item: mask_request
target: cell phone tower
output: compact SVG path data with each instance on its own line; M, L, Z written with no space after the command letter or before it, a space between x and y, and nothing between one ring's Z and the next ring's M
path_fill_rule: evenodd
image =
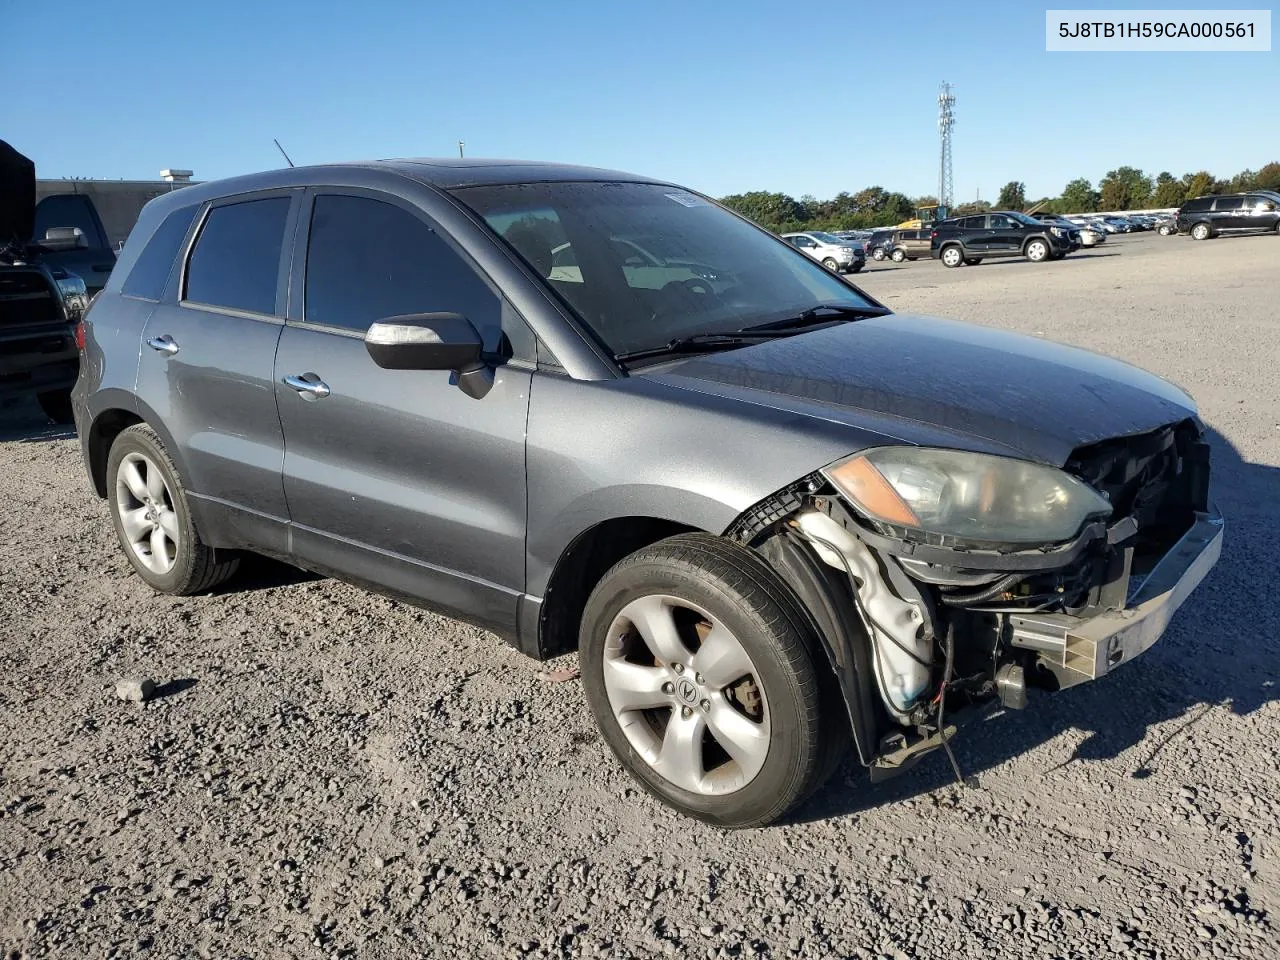
M938 127L940 139L940 158L938 196L938 202L949 210L953 204L952 145L951 133L955 121L954 114L954 106L956 99L949 82L942 82L938 98Z

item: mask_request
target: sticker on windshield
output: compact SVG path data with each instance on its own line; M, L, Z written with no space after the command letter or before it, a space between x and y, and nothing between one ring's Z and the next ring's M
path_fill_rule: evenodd
M705 205L705 202L696 196L687 192L665 193L665 197L686 207L692 207Z

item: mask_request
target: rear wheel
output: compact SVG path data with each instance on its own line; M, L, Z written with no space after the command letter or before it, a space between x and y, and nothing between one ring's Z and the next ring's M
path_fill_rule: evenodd
M817 787L831 767L829 751L843 748L836 711L824 707L813 638L802 613L768 567L754 554L707 534L687 534L661 541L621 561L607 573L589 597L580 627L580 664L587 699L609 747L644 788L679 812L726 827L759 826L773 821Z
M902 263L906 258L906 252L900 249L894 249L890 256L891 260L896 263Z
M1033 262L1042 262L1049 258L1050 254L1050 249L1048 244L1044 240L1036 238L1028 242L1025 250L1025 254L1028 259Z
M50 419L59 424L68 424L74 421L71 400L71 390L68 388L63 390L48 391L37 394L37 400L42 410Z
M1200 240L1207 240L1211 235L1211 229L1207 223L1198 223L1193 226L1190 232L1191 239Z
M885 258L885 253L882 249L876 248L872 253L872 258L877 261L883 261Z
M839 263L833 258L824 258L822 263L825 267L833 272L839 272Z
M941 252L940 258L945 266L951 268L959 267L966 262L960 247L956 245L952 245L944 248Z
M108 501L119 542L135 570L148 585L161 593L187 595L207 590L230 577L238 565L238 555L224 550L216 550L203 542L195 528L184 489L173 462L159 437L147 424L137 424L123 431L112 444L107 463Z

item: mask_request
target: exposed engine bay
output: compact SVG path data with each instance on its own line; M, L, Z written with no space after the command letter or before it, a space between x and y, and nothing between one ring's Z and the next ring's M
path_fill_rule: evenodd
M1013 710L1026 706L1028 686L1056 690L1097 678L1144 651L1160 636L1176 608L1217 559L1223 525L1208 501L1208 451L1199 423L1189 420L1141 435L1105 441L1077 449L1062 469L1107 499L1111 515L1091 517L1071 540L1005 550L994 544L970 545L905 530L860 510L821 473L804 479L745 513L729 534L763 552L811 609L844 694L860 758L876 779L900 771L954 733L946 720L994 700Z

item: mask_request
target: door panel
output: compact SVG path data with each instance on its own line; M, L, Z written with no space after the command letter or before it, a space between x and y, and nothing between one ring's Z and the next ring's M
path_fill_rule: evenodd
M1015 227L1011 217L993 214L988 216L989 231L988 250L993 255L1012 255L1020 252L1022 233Z
M524 586L525 489L524 444L531 373L511 366L499 367L490 393L477 401L464 394L447 371L383 370L372 362L360 337L290 325L285 329L277 353L275 389L285 436L284 480L294 529L292 549L299 557L342 574L356 577L499 628L514 622L516 597ZM308 374L328 386L329 395L314 399L282 382L284 377Z
M274 191L215 202L204 214L170 292L153 310L141 335L137 395L170 434L173 449L200 520L202 536L215 546L247 546L274 553L282 552L287 541L287 512L283 482L284 439L275 402L274 357L282 328L291 234L301 191Z
M532 364L532 338L524 324L470 260L415 205L374 191L315 188L301 217L295 262L306 264L292 279L290 316L277 353L275 389L286 442L284 481L292 525L292 551L305 561L512 635L525 579L525 435ZM466 317L479 332L496 380L480 400L468 396L456 384L456 375L446 370L386 370L373 363L362 340L370 324L392 316L452 311Z
M262 537L264 550L283 545L283 525L288 518L282 478L284 443L275 401L273 360L282 323L173 304L159 304L142 332L137 394L167 428L177 444L185 471L184 482L191 494L212 501L209 512L217 529L202 531L220 545L253 545ZM149 343L162 340L177 352L154 349Z

